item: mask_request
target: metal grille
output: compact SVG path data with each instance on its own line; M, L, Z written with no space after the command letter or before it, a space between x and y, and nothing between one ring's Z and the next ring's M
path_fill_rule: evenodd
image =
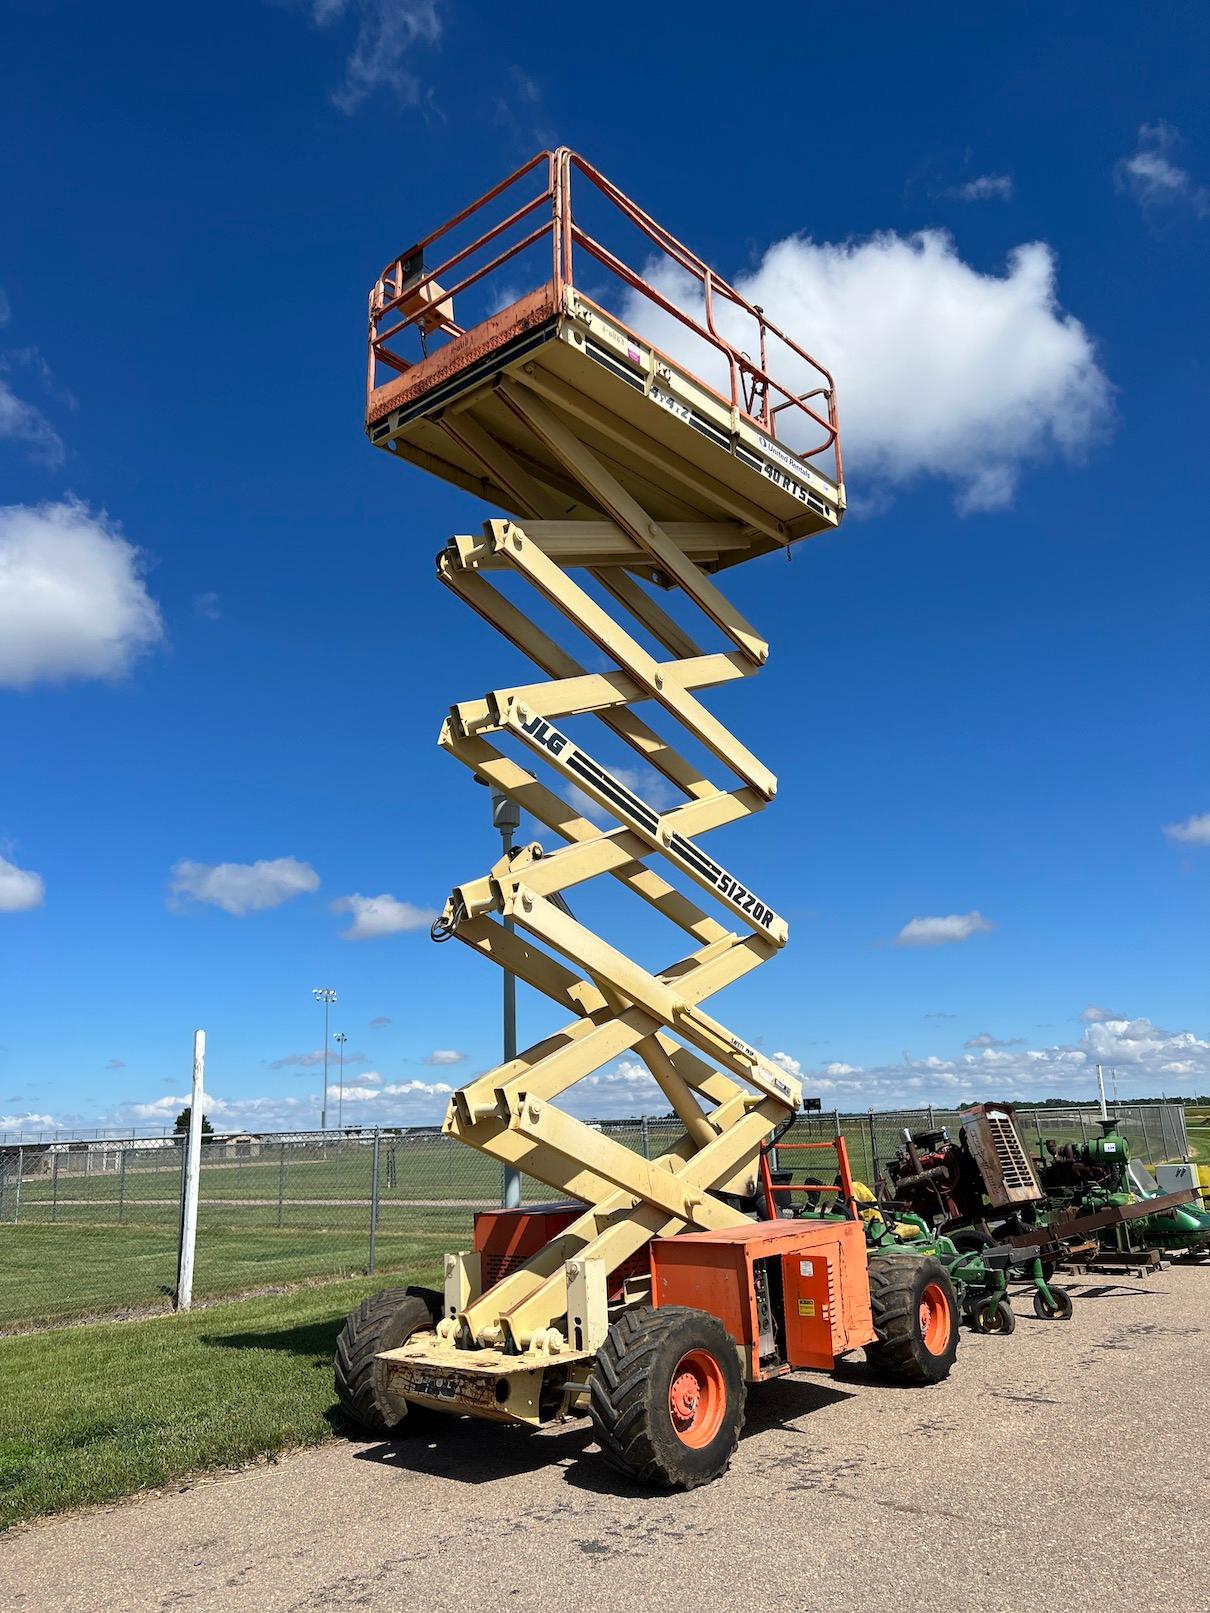
M1034 1172L1013 1124L1007 1114L988 1111L985 1116L1003 1177L1005 1187L1011 1193L1015 1192L1034 1197L1039 1190Z

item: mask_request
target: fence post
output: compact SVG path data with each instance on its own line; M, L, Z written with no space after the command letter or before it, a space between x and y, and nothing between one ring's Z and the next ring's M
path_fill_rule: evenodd
M23 1149L18 1145L17 1154L17 1167L16 1198L14 1208L14 1224L18 1224L20 1212L20 1203L23 1174Z
M51 1219L52 1223L57 1220L57 1205L59 1168L60 1154L56 1151L52 1156L52 1196Z
M1140 1104L1138 1108L1139 1117L1143 1134L1147 1163L1152 1164L1152 1152L1150 1140L1147 1129L1146 1116L1146 1105Z
M1170 1149L1168 1131L1170 1110L1168 1104L1164 1103L1159 1106L1161 1133L1161 1149L1165 1158L1171 1157L1174 1151Z
M931 1102L928 1106L929 1126L929 1130L932 1131L936 1129L934 1105Z
M647 1115L643 1114L640 1121L641 1139L641 1144L643 1156L648 1162L651 1158L649 1119Z
M128 1149L123 1148L120 1155L119 1174L119 1193L118 1216L119 1225L124 1222L124 1206Z
M1186 1112L1183 1105L1178 1105L1175 1112L1174 1123L1178 1138L1178 1157L1182 1160L1188 1160L1190 1155L1186 1121Z
M868 1114L868 1125L872 1166L871 1173L873 1179L869 1185L875 1190L879 1173L879 1164L877 1146L877 1140L874 1113L871 1107Z
M1078 1111L1080 1120L1082 1143L1087 1143L1087 1137L1086 1116L1085 1112L1082 1108Z
M373 1139L372 1161L371 1204L369 1239L368 1274L375 1275L376 1238L379 1198L379 1165L381 1132L376 1128Z
M285 1144L282 1140L279 1144L279 1168L277 1218L276 1224L279 1229L283 1226L283 1214L285 1173L286 1169L285 1158Z
M201 1140L204 1091L205 1031L195 1031L189 1130L184 1145L182 1210L181 1214L176 1305L177 1311L188 1311L191 1306L197 1224Z

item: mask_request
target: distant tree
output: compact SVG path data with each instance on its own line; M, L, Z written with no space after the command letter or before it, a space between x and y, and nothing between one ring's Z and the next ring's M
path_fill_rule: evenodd
M177 1117L174 1126L174 1133L182 1138L187 1136L191 1118L191 1105L187 1104ZM213 1136L215 1130L207 1117L203 1114L201 1122L201 1133L203 1137Z

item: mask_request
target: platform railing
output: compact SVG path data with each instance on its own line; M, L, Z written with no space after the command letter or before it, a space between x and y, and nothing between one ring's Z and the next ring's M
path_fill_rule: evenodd
M708 346L725 364L726 388L696 376L721 402L805 458L833 454L835 481L843 481L835 386L830 371L748 299L575 152L565 149L540 153L385 266L370 292L367 397L373 402L382 369L405 375L444 342L464 335L485 319L464 327L453 317L458 299L549 238L549 275L525 291L547 290L553 312L570 286L595 301L575 275L588 259L607 272L613 284L651 304L690 337ZM581 186L603 199L655 252L644 270L637 269L578 220L572 206L573 173ZM456 247L451 237L528 179L538 180L542 189L510 202L509 211ZM653 282L652 276L662 264L671 265L701 297L700 318ZM770 372L770 345L784 347L787 362L811 383L801 391ZM728 319L751 321L756 354L743 350L723 328ZM657 347L656 357L671 365L681 362ZM411 357L400 348L409 336L416 338ZM652 346L647 333L629 330L638 340ZM618 310L607 311L630 330Z

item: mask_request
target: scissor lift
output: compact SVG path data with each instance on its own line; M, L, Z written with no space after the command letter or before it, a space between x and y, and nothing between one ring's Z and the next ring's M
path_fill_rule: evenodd
M761 1147L798 1112L801 1084L702 1005L781 951L789 929L772 901L706 851L702 836L763 810L776 795L776 777L699 698L699 692L752 676L768 661L768 641L719 590L719 572L838 526L845 507L834 382L810 355L573 152L543 153L386 267L371 291L367 431L374 445L482 497L508 514L451 539L437 559L438 579L529 658L545 676L454 704L440 732L440 746L549 832L455 888L435 929L510 971L571 1016L550 1036L454 1093L443 1130L552 1188L568 1202L479 1217L474 1250L447 1256L444 1294L395 1290L368 1300L342 1334L336 1381L347 1409L371 1428L418 1427L428 1414L454 1412L534 1425L590 1405L605 1454L622 1470L666 1484L701 1483L726 1467L741 1424L744 1383L883 1343L887 1327L912 1330L913 1369L924 1382L948 1372L957 1336L953 1292L935 1262L899 1263L889 1306L907 1322L873 1316L861 1222L805 1224L759 1216ZM666 1154L651 1162L558 1106L564 1093L624 1054L641 1058L685 1129ZM654 971L573 916L564 892L611 879L687 936L689 949ZM596 753L599 743L620 756L628 746L657 790ZM538 620L562 621L587 647L567 651ZM676 750L660 731L675 722L689 739L690 755ZM646 266L632 268L614 236L627 238Z

